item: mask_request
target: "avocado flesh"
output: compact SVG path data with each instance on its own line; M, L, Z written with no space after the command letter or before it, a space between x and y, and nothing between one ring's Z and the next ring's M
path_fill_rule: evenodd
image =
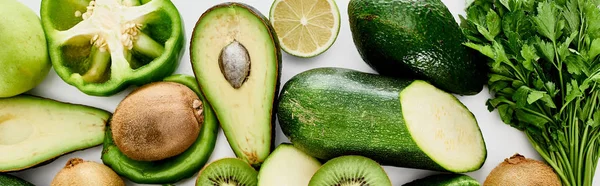
M111 114L105 111L80 105L75 105L32 96L22 95L16 97L0 99L0 152L9 152L7 153L0 153L0 172L16 171L28 168L52 159L66 153L95 146L101 144L103 140L106 123Z
M278 94L281 62L280 48L275 33L267 19L256 10L249 6L239 3L225 3L213 7L203 14L196 24L191 41L191 61L195 75L203 93L211 104L219 120L231 147L238 157L255 166L260 165L267 157L271 151L274 111L273 106ZM245 47L250 58L250 72L239 88L235 88L225 77L219 65L219 59L224 48L234 42L235 40Z

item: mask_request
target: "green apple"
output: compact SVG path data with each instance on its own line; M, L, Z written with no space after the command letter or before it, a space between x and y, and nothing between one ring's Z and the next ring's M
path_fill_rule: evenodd
M47 45L43 29L39 17L32 10L16 0L0 0L0 44L2 45L0 51L0 98L14 96L20 94L29 90L41 83L48 73L51 65L47 50Z

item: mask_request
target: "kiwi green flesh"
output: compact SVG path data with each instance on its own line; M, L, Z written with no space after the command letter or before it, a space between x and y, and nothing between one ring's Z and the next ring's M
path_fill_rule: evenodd
M235 158L227 158L218 160L208 165L202 170L200 171L199 176L196 183L197 186L256 186L258 182L257 178L258 174L256 170L247 163L239 159Z
M344 156L332 159L325 163L315 174L311 179L308 186L391 186L391 182L387 174L379 164L373 160L365 157L352 155L350 156Z

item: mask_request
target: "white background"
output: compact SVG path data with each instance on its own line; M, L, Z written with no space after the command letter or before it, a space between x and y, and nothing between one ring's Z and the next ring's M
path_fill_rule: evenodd
M458 98L473 112L476 117L486 142L488 153L487 160L483 167L479 170L468 174L481 182L497 164L517 152L531 158L540 159L525 137L523 133L504 124L500 119L497 112L488 112L484 103L490 96L487 88L477 95L460 97ZM305 70L320 67L341 67L350 68L366 72L375 72L362 61L354 45L351 36L348 20L347 10L348 0L336 0L341 16L341 27L337 40L328 51L316 57L308 59L297 58L283 53L282 85L293 76ZM48 76L40 85L30 92L32 94L62 101L93 106L113 112L119 102L134 88L130 88L125 91L110 97L98 97L88 96L82 93L75 88L66 84L51 70ZM192 75L189 57L189 41L193 27L202 13L210 7L225 1L219 0L173 0L183 19L185 28L185 52L176 73ZM37 185L49 185L54 176L64 165L69 158L78 157L88 160L100 162L101 146L76 152L61 157L50 164L41 167L20 172L14 174ZM394 186L401 185L405 183L435 173L430 171L384 166ZM222 132L220 130L216 147L209 161L213 161L225 157L235 157ZM464 15L465 0L441 0L446 4L458 21L458 14ZM253 6L267 16L273 0L242 0L242 2ZM20 0L39 15L40 0ZM276 142L281 143L287 140L277 125ZM194 185L196 176L182 181L176 185ZM595 185L600 185L600 176L596 176ZM135 185L135 184L127 180L127 185Z

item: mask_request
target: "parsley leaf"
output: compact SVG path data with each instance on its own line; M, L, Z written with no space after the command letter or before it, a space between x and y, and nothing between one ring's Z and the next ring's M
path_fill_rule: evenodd
M533 19L537 26L538 30L539 33L554 42L556 41L556 26L557 22L556 17L557 12L556 7L548 1L544 1L539 4L537 9L538 11L538 15L536 15Z
M501 26L501 22L500 18L496 12L494 11L489 11L486 17L486 22L489 33L493 41L493 38L497 36L500 32Z
M530 45L523 45L523 46L520 53L521 53L521 56L526 60L522 62L524 67L525 68L530 71L533 71L533 62L536 62L539 58L539 56L537 56L535 48Z

